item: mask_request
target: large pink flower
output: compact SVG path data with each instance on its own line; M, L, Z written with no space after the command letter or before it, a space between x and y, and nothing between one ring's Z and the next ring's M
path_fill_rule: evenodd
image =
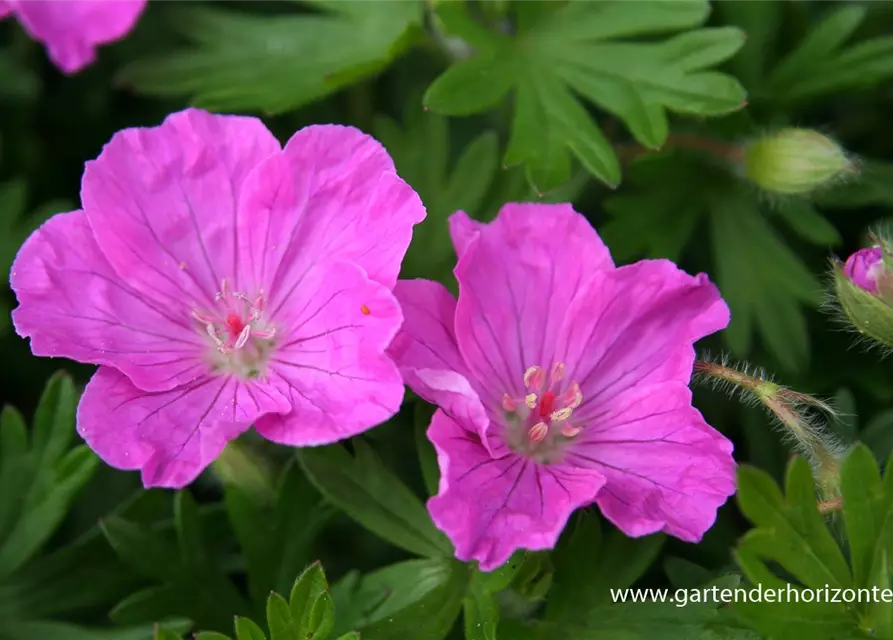
M735 469L731 442L707 425L692 404L689 383L694 361L693 342L728 325L729 313L716 288L702 275L691 277L666 260L644 261L616 269L604 244L586 220L568 205L508 204L491 225L476 224L460 211L451 218L451 231L459 259L455 272L459 282L458 302L439 284L425 280L399 281L395 290L406 320L390 350L410 388L438 407L427 434L437 450L441 474L439 493L427 504L435 522L452 540L460 560L477 560L484 571L502 564L515 550L552 548L573 509L594 503L624 532L634 537L661 531L696 542L714 522L717 508L735 491Z
M414 225L426 215L417 194L396 175L391 159L375 140L351 127L311 126L297 132L283 149L258 118L214 115L192 109L171 115L158 127L117 132L97 160L87 163L82 185L82 210L54 216L27 240L13 264L11 282L20 304L12 316L19 335L30 337L33 353L102 365L87 387L78 410L78 432L107 463L120 469L141 469L144 485L180 487L192 481L229 441L252 426L269 440L290 445L316 445L343 439L383 422L397 411L404 395L400 373L385 351L403 320L392 290Z
M0 18L14 13L28 34L35 40L44 44L52 61L65 73L75 73L95 61L97 46L117 41L132 30L145 7L147 0L0 0Z

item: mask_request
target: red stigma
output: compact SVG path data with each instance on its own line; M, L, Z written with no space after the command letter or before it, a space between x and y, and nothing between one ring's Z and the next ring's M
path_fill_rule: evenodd
M556 397L555 393L551 391L546 391L541 397L538 410L541 417L544 418L550 417L553 411Z
M245 324L240 316L235 313L229 313L226 318L226 324L232 336L238 336L244 328Z

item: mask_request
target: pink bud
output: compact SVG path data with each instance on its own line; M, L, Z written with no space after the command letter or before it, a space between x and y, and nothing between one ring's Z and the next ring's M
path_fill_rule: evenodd
M844 265L844 273L848 279L856 285L872 294L878 294L878 280L884 271L883 250L879 247L862 249L852 254L846 261Z

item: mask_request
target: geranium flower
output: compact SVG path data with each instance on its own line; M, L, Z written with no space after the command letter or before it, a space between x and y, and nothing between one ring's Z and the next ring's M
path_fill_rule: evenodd
M693 342L728 325L729 310L705 275L691 277L666 260L649 260L616 269L608 251L588 222L568 205L507 204L492 224L477 224L460 211L451 218L451 232L459 260L455 272L459 285L458 301L441 285L426 280L399 281L395 291L404 311L405 323L390 349L409 386L424 399L439 406L427 433L437 451L441 474L439 493L427 503L435 523L453 540L459 560L477 560L484 571L500 566L518 548L533 550L552 548L572 511L596 502L605 516L631 537L663 531L687 541L697 541L714 522L717 508L735 491L735 470L731 442L707 425L692 404L689 383L694 361Z
M31 38L44 44L52 61L64 72L70 74L81 70L95 60L97 47L119 40L132 30L145 7L147 0L0 0L0 19L13 13Z
M283 149L257 118L215 115L192 109L171 115L159 127L126 129L116 134L95 161L87 162L82 184L82 210L54 216L27 240L13 264L11 283L21 305L12 314L17 333L30 338L33 353L102 365L87 386L76 415L79 433L108 464L121 469L141 469L144 485L179 487L191 482L228 442L252 426L269 440L290 445L317 445L343 439L383 422L398 410L404 389L397 367L384 352L403 319L392 290L414 225L424 218L424 209L416 193L396 175L391 159L377 142L354 128L312 125L297 132Z

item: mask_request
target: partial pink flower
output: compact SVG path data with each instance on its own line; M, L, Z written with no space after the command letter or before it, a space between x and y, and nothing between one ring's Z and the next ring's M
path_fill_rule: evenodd
M272 441L297 446L330 443L369 429L395 414L403 398L403 385L398 369L385 352L403 319L392 290L414 226L426 213L416 193L396 175L392 161L379 143L354 128L330 125L311 126L297 132L283 149L258 118L214 115L191 109L171 115L159 127L127 129L116 134L95 161L87 162L82 184L82 210L54 216L27 240L13 264L11 282L20 304L12 316L19 335L30 338L34 354L100 364L78 407L78 432L107 463L121 469L140 469L145 486L179 487L188 484L218 455L226 443L251 427Z
M846 261L844 265L844 274L857 286L875 295L878 293L878 280L884 272L883 249L879 247L863 248L852 254Z
M147 0L0 0L0 19L12 13L32 38L46 46L50 58L63 72L70 74L81 70L95 60L97 47L119 40L132 30L145 7Z
M573 510L596 502L605 516L631 537L663 531L687 541L697 541L713 524L718 509L736 489L732 443L706 424L692 404L688 384L693 370L695 341L728 325L729 309L705 275L689 276L667 260L651 260L617 268L592 226L569 205L507 204L491 224L476 223L460 212L451 217L451 231L459 260L455 272L460 285L458 301L440 284L423 280L399 281L395 290L406 320L390 349L408 385L424 399L439 406L427 433L437 451L441 474L439 493L427 503L435 523L453 540L459 560L476 560L485 572L503 564L516 549L551 549Z

